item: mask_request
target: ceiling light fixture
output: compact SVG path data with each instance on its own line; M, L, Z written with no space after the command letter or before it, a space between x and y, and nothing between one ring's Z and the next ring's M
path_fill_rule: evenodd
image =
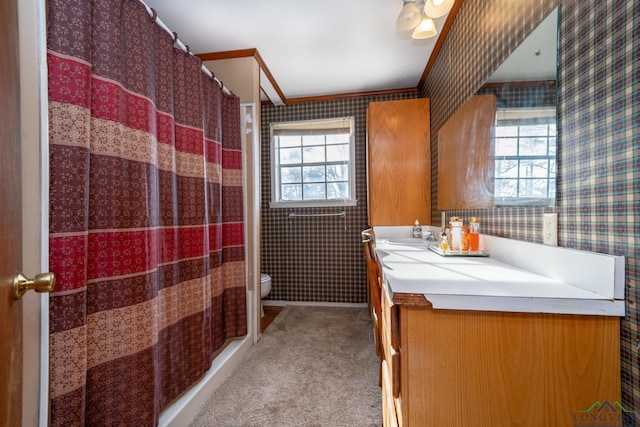
M410 30L414 28L420 23L421 19L421 14L420 9L413 0L407 0L404 4L400 13L396 21L396 25L399 30L406 31Z
M414 39L424 39L432 37L436 35L437 31L434 23L432 19L425 15L421 20L417 27L413 30L412 37Z
M412 38L417 39L426 39L434 36L438 33L432 18L438 18L448 13L456 0L426 0L419 7L414 0L403 0L404 2L402 9L396 21L397 29L403 31L414 30L412 34Z
M426 0L426 1L423 7L425 15L426 15L432 18L438 18L448 13L451 9L453 5L455 0Z

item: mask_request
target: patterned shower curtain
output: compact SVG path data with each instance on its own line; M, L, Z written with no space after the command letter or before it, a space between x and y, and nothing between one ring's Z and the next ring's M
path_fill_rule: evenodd
M242 161L239 99L223 93L217 82L201 72L201 60L174 47L174 38L161 28L139 0L48 0L48 53L50 136L50 266L58 281L50 300L50 397L52 426L157 425L160 411L209 370L215 352L227 339L247 334L243 215Z

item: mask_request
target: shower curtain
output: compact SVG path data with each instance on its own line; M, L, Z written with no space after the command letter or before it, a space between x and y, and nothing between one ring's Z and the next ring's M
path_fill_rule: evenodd
M215 352L228 338L247 335L243 215L242 163L239 98L223 93L218 83L201 71L201 60L175 47L175 38L160 27L139 0L48 0L48 52L50 144L50 267L58 279L50 301L50 402L52 426L157 425L160 410L200 378L210 366Z

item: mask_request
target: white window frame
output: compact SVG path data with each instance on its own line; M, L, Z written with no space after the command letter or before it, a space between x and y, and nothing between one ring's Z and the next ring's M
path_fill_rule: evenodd
M352 206L357 206L356 191L356 179L355 142L355 116L338 118L283 122L273 123L270 124L271 182L271 195L270 208L298 208L321 207ZM324 129L333 128L337 122L347 122L350 130L349 147L349 161L347 162L349 178L348 183L349 193L349 197L344 199L299 200L301 201L281 200L280 168L278 150L276 138L274 131L278 129L302 130L307 129L319 130ZM334 162L327 162L324 164L334 164Z
M509 126L508 122L512 122L511 126L516 126L518 127L537 122L548 125L556 123L556 111L555 107L542 107L538 108L514 108L498 109L496 116L496 127L501 125L505 126ZM532 197L526 196L510 197L506 197L495 195L495 206L514 207L522 205L533 206L553 206L557 197L557 172L552 178L548 171L546 176L539 179L546 179L548 183L547 192L552 181L555 189L553 197ZM549 161L553 158L557 163L557 127L556 134L552 136L556 140L555 154L550 155L548 151L546 155L521 155L521 154L506 156L496 155L496 160L545 160ZM522 178L518 175L515 179L520 183L520 181L525 181L529 178ZM518 152L520 147L520 141L521 135L515 137L518 141ZM498 178L496 172L495 180L497 189L497 182L503 178ZM550 138L549 133L546 138Z

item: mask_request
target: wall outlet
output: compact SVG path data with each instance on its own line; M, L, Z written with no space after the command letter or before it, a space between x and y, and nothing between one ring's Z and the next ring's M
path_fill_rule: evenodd
M557 246L557 213L543 213L543 244L553 246Z

